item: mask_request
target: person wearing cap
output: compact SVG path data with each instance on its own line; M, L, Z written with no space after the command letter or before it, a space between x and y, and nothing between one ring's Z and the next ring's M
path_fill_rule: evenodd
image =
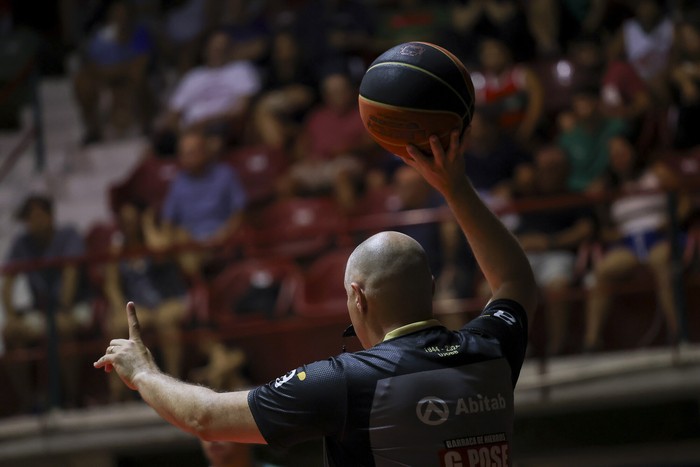
M24 224L25 229L13 240L6 258L6 272L2 286L2 305L5 312L5 324L3 335L9 348L20 348L35 342L47 333L46 313L50 311L55 314L57 331L61 340L70 339L93 322L92 309L89 303L89 289L80 265L68 263L58 267L32 269L25 272L15 272L12 268L12 262L30 262L83 255L85 251L82 237L73 227L55 225L52 200L45 195L33 194L26 198L15 214L16 219ZM66 402L70 406L77 403L78 393L77 366L66 359L63 367ZM17 393L25 404L32 404L28 368L13 368L10 372ZM31 297L30 309L20 309L15 305L14 294L16 279L20 273L26 277Z
M432 317L433 280L425 252L413 238L397 232L381 232L359 244L347 261L344 281L348 299L347 306L352 327L346 333L356 335L364 349L301 366L267 384L245 391L219 393L207 388L179 381L159 371L142 340L134 303L126 304L130 339L114 339L94 367L117 372L127 386L138 391L143 399L170 423L205 440L225 440L285 447L310 439L323 438L325 463L336 466L459 465L482 459L482 465L512 465L514 391L527 347L528 315L536 309L537 294L531 266L516 239L485 206L465 175L464 160L459 153L460 135L454 130L446 151L435 136L431 137L432 157L411 146L403 161L414 168L443 195L462 229L493 293L482 313L458 331L450 331Z

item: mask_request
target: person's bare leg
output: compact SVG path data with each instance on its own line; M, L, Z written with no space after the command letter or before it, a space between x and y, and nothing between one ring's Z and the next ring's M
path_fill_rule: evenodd
M110 119L110 123L119 137L124 136L134 122L134 104L135 97L132 91L132 83L123 82L110 86L111 98Z
M558 39L560 25L559 6L557 0L531 0L527 3L528 23L530 31L537 45L538 52L543 55L548 55L557 53L559 48Z
M262 97L255 106L253 112L253 118L255 131L258 137L265 145L273 148L282 149L286 147L287 139L286 130L281 123L277 113L279 104L278 102L281 98L280 93L270 92Z
M99 77L92 66L88 65L79 70L75 75L73 79L73 86L74 92L81 114L82 121L86 134L86 139L98 139L101 135L101 124L99 110L99 98L100 82Z
M183 354L181 337L182 333L182 324L186 311L186 304L184 300L180 299L171 299L161 304L156 311L156 324L166 373L177 378L181 377L182 367L182 356Z
M609 252L595 268L595 274L596 282L594 287L590 290L586 308L586 327L584 339L584 349L596 349L601 344L601 332L613 295L615 282L621 279L639 264L637 259L633 253L627 249L619 248Z
M548 341L547 346L549 355L558 355L563 349L567 335L567 331L569 311L569 304L566 298L566 294L569 284L567 279L562 278L550 282L543 290L547 302L546 304L548 336Z
M649 259L649 264L652 270L656 282L659 304L666 318L667 327L669 338L673 340L677 339L678 335L678 325L676 301L674 296L673 287L672 267L670 261L670 245L665 241L654 246L650 252Z

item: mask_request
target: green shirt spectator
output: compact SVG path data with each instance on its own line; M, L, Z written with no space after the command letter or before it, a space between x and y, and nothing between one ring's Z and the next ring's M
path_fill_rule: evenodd
M609 164L608 142L611 138L624 134L627 130L627 126L624 120L604 117L600 111L600 92L597 86L587 85L576 90L572 100L572 111L575 123L560 135L559 144L566 153L569 165L568 189L577 192L586 191L591 185L603 175Z

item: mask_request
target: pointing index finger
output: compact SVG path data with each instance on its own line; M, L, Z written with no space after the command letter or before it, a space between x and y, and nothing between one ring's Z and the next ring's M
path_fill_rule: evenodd
M135 306L133 302L128 302L126 307L127 317L129 329L129 339L137 342L141 342L140 326L136 312Z

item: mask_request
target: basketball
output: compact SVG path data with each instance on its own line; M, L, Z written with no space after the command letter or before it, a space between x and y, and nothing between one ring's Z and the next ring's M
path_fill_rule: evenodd
M474 88L468 72L459 59L444 48L425 42L409 42L395 46L383 53L370 65L361 82L359 93L359 108L364 125L373 139L386 150L397 155L406 155L405 146L410 142L430 154L429 135L436 134L444 147L448 147L450 131L457 128L461 133L469 126L474 110Z

